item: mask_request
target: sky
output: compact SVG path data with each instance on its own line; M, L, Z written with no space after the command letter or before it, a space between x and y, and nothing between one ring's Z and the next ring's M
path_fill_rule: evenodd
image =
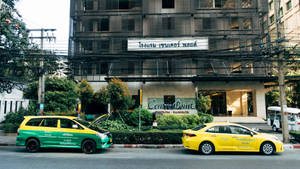
M51 41L51 43L44 41L44 49L49 49L54 50L62 54L67 54L68 45L69 25L69 18L70 0L19 0L16 7L23 19L28 29L42 29L40 28L49 29L57 29L53 32L48 32L48 36L55 36L57 41ZM35 37L40 36L40 32L32 32L30 35ZM43 35L47 36L47 32ZM37 43L40 44L40 39Z

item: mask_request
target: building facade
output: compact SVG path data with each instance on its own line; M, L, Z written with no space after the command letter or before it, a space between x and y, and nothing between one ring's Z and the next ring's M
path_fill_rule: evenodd
M256 117L265 118L266 114L265 106L264 83L272 78L270 74L271 69L269 64L264 61L263 46L268 42L268 31L263 24L268 21L268 0L263 0L71 0L69 54L74 78L79 81L85 77L97 90L105 85L112 78L117 77L126 82L131 90L133 95L137 95L138 89L143 89L143 107L147 108L152 111L159 111L164 113L179 114L196 113L195 100L199 93L209 96L212 101L211 108L209 112L215 116L229 116Z

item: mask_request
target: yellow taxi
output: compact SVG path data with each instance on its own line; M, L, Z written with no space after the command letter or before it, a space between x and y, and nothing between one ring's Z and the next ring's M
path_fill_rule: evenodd
M182 141L184 148L201 152L203 154L207 155L211 154L215 152L227 151L231 152L235 151L240 152L260 152L266 155L270 155L276 152L283 152L283 143L275 136L267 134L260 133L238 124L230 123L206 123L206 124L199 126L195 128L183 131Z

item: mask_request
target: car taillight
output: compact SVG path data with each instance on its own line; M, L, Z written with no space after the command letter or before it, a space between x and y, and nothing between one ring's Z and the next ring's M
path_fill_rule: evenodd
M300 122L296 123L299 125L300 125Z
M18 127L17 134L18 136L19 134L19 129Z
M185 133L185 136L192 137L197 136L195 134Z

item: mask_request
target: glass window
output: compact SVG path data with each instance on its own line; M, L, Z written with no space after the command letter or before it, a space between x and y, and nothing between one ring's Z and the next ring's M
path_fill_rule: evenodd
M274 16L273 14L270 18L270 23L273 23L274 21Z
M199 8L213 8L214 1L213 3L214 0L198 0L199 6Z
M122 30L125 31L134 31L135 29L135 20L133 19L129 19L125 18L123 19L122 20Z
M57 119L53 118L45 118L43 121L41 126L46 127L57 127Z
M212 18L203 18L203 29L206 29L204 30L208 29L212 29Z
M32 118L34 119L30 119L26 124L26 126L39 126L40 125L42 120L44 119L40 118Z
M174 0L162 0L162 8L175 8L175 5Z
M234 17L236 18L231 18L231 29L239 29L239 27L238 18Z
M198 126L192 129L193 131L197 131L202 129L206 127L206 125L202 125Z
M234 134L249 135L251 134L251 131L247 129L237 126L230 126L231 133Z
M135 63L133 61L129 61L128 64L128 74L134 74L135 68Z
M4 114L8 113L7 112L7 101L4 101Z
M291 0L287 2L286 5L287 10L291 9L292 8L292 4Z
M100 19L100 21L98 23L98 31L109 31L109 18L104 18Z
M274 2L272 0L269 4L269 9L273 9L274 7Z
M215 126L213 127L212 127L207 130L206 131L206 132L215 133L231 133L230 128L227 126Z
M251 8L252 6L252 0L242 0L241 5L242 8Z
M171 17L164 17L166 18L162 18L162 26L164 30L171 30L175 29L175 18Z
M84 10L93 10L94 6L94 0L84 0Z
M66 128L73 129L73 125L77 125L79 130L80 129L82 128L76 123L71 120L67 119L60 119L60 123L61 127L60 125L61 128Z
M215 7L218 8L234 8L235 6L235 1L233 0L215 0Z
M279 13L280 17L284 16L283 15L283 8L281 6Z
M107 74L108 72L108 63L101 63L101 74Z

